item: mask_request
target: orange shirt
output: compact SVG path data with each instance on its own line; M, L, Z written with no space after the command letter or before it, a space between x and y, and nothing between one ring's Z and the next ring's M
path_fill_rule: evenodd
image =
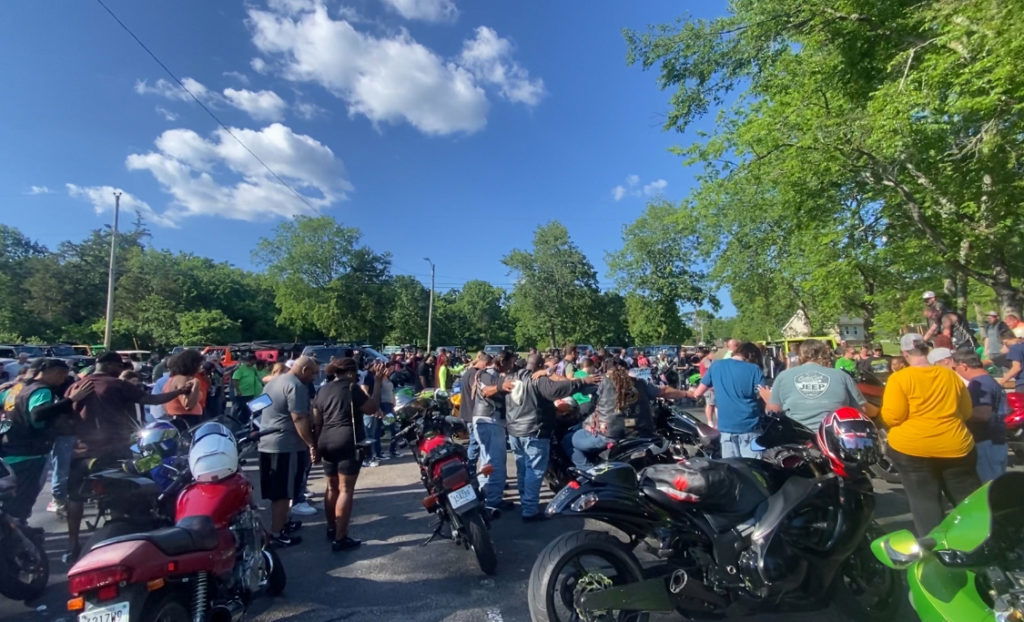
M195 378L199 384L199 398L194 406L190 409L186 409L184 404L188 395L183 395L164 404L164 409L167 414L172 416L187 415L201 415L204 411L206 399L210 386L209 380L202 374L197 374ZM178 390L183 387L190 378L183 376L173 376L164 384L163 391L164 393Z
M971 397L964 383L957 374L948 368L937 366L911 366L891 374L885 388L881 410L882 419L889 427L888 444L898 452L917 457L955 458L965 456L973 449L974 441L964 422L972 416L973 410Z

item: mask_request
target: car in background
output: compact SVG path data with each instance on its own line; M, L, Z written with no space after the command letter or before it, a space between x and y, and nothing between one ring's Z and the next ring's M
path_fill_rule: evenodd
M359 348L362 352L365 361L372 361L387 362L390 358L368 345L364 345Z
M614 357L621 357L625 356L626 349L624 347L616 346L607 346L603 349L610 355Z
M392 345L388 345L383 348L382 353L389 357L393 355L398 354L403 350L403 346Z
M47 357L59 359L67 363L70 369L76 372L95 363L95 358L91 356L80 355L70 344L54 344L45 347L45 353Z
M489 344L484 347L483 351L488 355L495 356L503 352L508 351L514 351L513 346L505 344Z
M71 346L77 355L91 357L95 358L107 350L102 344L77 344Z
M593 355L595 351L592 345L586 344L581 344L576 347L578 357L589 357Z
M322 366L326 365L334 358L341 358L344 351L354 349L354 346L332 345L317 345L313 346L307 346L301 351L302 356L308 356L312 357Z
M30 359L38 358L46 356L45 346L35 345L29 345L23 344L21 345L15 345L14 348L17 354L27 354Z
M0 358L13 360L17 358L18 353L14 345L0 345Z

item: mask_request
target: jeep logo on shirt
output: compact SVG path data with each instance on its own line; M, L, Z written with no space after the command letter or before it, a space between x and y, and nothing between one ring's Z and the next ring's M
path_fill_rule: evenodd
M814 399L823 395L830 385L830 378L824 374L813 372L808 372L797 375L794 385L797 391L806 399Z

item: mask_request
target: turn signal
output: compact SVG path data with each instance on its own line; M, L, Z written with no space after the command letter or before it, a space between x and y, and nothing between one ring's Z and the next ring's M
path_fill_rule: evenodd
M427 511L433 511L437 507L438 501L438 497L435 493L426 497L422 500L422 504Z
M67 601L67 611L80 611L84 610L85 606L85 601L84 597L79 596L79 597L72 598Z
M493 474L494 468L492 464L485 464L479 471L479 473L485 476L489 476Z
M146 587L147 591L154 591L159 589L163 587L166 583L165 578L157 578L147 582Z

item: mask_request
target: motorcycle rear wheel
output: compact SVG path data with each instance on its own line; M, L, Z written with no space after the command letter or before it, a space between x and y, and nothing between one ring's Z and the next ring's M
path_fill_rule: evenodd
M639 561L619 540L607 533L583 530L564 534L548 544L539 555L531 571L528 589L529 610L532 622L576 622L587 619L575 609L575 600L580 583L599 576L601 581L610 581L613 586L641 580L643 576ZM649 618L648 612L640 611L608 612L601 620L614 620L618 622L646 622ZM607 576L610 568L613 576ZM593 611L594 616L602 614Z
M275 550L268 548L264 548L262 552L264 558L264 562L270 567L265 588L266 595L274 596L280 595L284 591L287 581L286 573L283 564Z
M47 586L50 574L48 557L42 543L41 535L37 538L22 532L10 534L2 543L0 555L0 593L14 600L31 601L41 596Z
M907 618L901 614L901 610L907 602L907 591L901 573L885 566L878 561L870 550L870 542L885 533L880 527L873 523L869 527L863 541L844 563L834 580L832 588L832 600L834 608L849 622L880 622Z
M478 511L467 517L465 522L469 544L475 554L478 564L483 572L488 575L495 575L497 566L497 555L488 528L484 523L482 515Z
M187 607L179 601L180 595L176 592L172 592L165 595L154 603L145 607L142 613L141 619L147 622L191 622L192 618Z

